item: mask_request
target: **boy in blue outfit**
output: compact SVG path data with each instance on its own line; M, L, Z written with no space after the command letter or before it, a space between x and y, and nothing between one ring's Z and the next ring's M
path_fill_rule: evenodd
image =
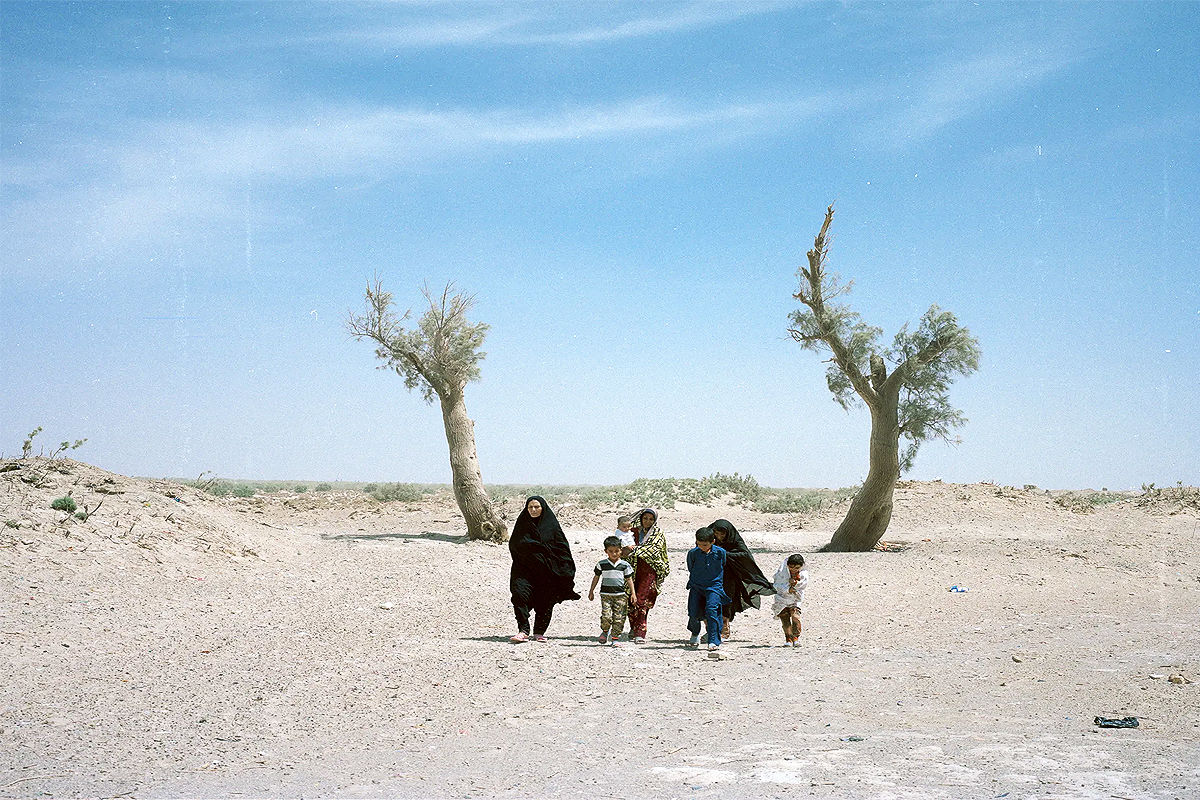
M720 658L722 619L722 605L731 602L723 588L724 569L727 557L725 549L715 545L716 534L707 526L696 531L696 547L688 552L686 560L690 575L687 586L689 590L688 607L688 630L692 634L687 646L695 648L699 646L701 620L704 620L708 635L709 656Z

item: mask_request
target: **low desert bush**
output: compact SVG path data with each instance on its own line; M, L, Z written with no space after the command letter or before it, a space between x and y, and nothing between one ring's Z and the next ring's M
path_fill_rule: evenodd
M1087 491L1075 491L1062 494L1055 498L1056 504L1073 512L1083 514L1090 513L1100 507L1113 503L1129 500L1128 496L1118 493Z
M251 486L243 483L239 483L230 488L229 493L236 497L243 498L253 497L256 493L254 488Z
M402 483L386 483L376 487L370 494L377 500L384 502L414 502L420 500L425 494L420 487L414 484Z
M1177 481L1174 487L1157 487L1152 483L1142 485L1142 494L1134 500L1139 507L1155 509L1168 509L1187 508L1200 509L1200 488L1183 485L1182 481Z
M835 490L821 489L817 490L799 489L764 490L763 496L753 504L754 510L764 513L814 513L831 506L839 505L853 498L859 487L850 487Z
M630 509L648 507L659 509L674 509L677 502L706 506L716 499L729 498L736 504L749 505L763 496L764 490L752 476L730 475L716 473L704 478L639 478L627 484L600 486L551 486L502 485L490 487L489 494L494 502L503 503L515 498L523 498L534 495L542 496L554 509L567 503L590 509L605 507L626 508Z
M62 511L72 515L78 508L76 501L68 495L53 500L50 506L53 510Z
M12 519L7 519L4 523L6 527L14 529L20 529L20 522Z
M372 494L377 491L379 487L376 483L367 483L362 487L362 491L368 494Z
M67 441L62 442L49 454L49 459L53 460L66 451L78 449L87 442L87 438L75 440L74 443ZM28 434L22 445L22 452L21 459L31 457L35 439L43 430L43 426L39 426ZM44 456L44 449L42 453Z
M304 493L308 491L308 487L305 485L297 485L293 488L295 493Z
M317 492L325 492L332 491L333 487L330 483L326 482L322 482L315 485L313 490Z

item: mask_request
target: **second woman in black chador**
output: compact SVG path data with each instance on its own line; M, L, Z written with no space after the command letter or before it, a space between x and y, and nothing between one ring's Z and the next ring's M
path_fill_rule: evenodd
M751 607L760 608L760 595L775 595L775 590L772 584L763 574L755 562L753 555L736 529L728 520L719 519L709 525L717 537L716 544L725 549L728 554L724 572L724 590L732 601L723 606L724 623L722 637L729 637L730 623L734 615Z
M576 600L581 596L574 591L575 566L568 541L551 509L541 496L531 496L515 523L508 547L513 560L510 576L510 588L518 632L510 641L523 642L532 639L546 641L545 634L551 619L554 605L565 600ZM530 610L534 613L534 626L530 629Z

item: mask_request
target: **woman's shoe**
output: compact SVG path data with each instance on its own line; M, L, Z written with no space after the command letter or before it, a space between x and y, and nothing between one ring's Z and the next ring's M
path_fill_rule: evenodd
M524 632L517 632L519 633L510 638L510 643L523 643L529 641L529 635Z

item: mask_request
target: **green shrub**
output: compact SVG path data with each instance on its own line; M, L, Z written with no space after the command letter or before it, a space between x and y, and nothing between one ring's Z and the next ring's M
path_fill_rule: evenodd
M233 486L229 489L229 493L233 494L235 497L244 498L255 496L255 489L247 484L238 484Z
M5 521L5 526L9 528L16 529L20 528L20 521L10 519Z
M763 513L814 513L828 507L838 505L852 498L857 492L857 487L852 487L833 490L810 490L798 489L764 490L763 496L754 502L754 509Z
M76 501L68 495L56 499L52 502L50 507L54 510L61 511L71 514L75 512L78 507Z
M294 493L304 493L308 491L308 487L305 485L298 485L294 487Z
M379 487L376 483L367 483L362 487L362 491L368 494L372 494L377 491Z
M314 491L319 492L326 492L331 491L334 487L329 483L323 482L318 484L314 487Z
M424 492L416 484L400 483L387 483L379 486L371 493L374 498L382 502L414 502L423 498Z
M90 516L84 511L77 511L74 515L76 519L82 521L86 521Z
M1122 494L1116 493L1085 491L1069 492L1059 496L1055 500L1056 504L1075 513L1089 513L1099 507L1113 503L1130 499Z

